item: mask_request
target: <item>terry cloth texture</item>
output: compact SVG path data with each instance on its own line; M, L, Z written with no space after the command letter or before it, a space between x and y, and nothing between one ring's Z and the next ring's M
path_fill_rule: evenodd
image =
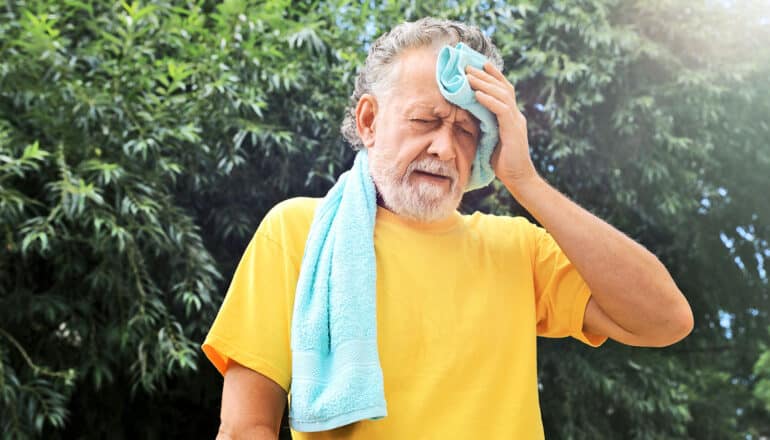
M466 110L476 117L480 122L481 135L466 191L477 189L485 186L492 182L495 176L490 161L499 139L498 125L496 116L476 100L474 92L471 88L465 73L467 64L482 70L487 58L483 55L459 42L455 47L446 46L441 49L438 56L436 77L442 95L450 102Z
M386 416L383 379L377 349L375 300L376 272L373 233L377 207L374 184L370 176L366 149L357 154L352 169L343 174L324 198L315 213L306 244L296 291L291 333L292 365L292 381L289 419L293 430L308 432L324 431L365 419L376 419Z

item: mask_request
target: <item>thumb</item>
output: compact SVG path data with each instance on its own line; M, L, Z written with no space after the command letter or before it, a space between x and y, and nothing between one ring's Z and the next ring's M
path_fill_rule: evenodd
M495 172L497 175L498 162L500 158L501 148L501 144L502 143L498 142L493 151L492 155L490 159L490 164L492 168Z

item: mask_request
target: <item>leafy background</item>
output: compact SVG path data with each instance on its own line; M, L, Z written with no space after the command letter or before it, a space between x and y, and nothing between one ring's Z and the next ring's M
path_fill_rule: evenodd
M498 44L528 123L532 153L539 171L564 193L648 247L665 262L695 310L696 328L686 340L666 349L629 348L610 342L596 351L569 340L539 340L541 404L548 439L765 438L770 435L770 295L767 273L770 229L770 1L574 0L400 2L251 0L110 2L82 0L0 0L0 431L4 438L212 438L217 430L221 379L198 350L245 244L270 206L294 195L322 195L354 156L338 129L357 73L372 40L395 24L428 15L461 20L481 26ZM467 195L462 210L527 215L500 184Z

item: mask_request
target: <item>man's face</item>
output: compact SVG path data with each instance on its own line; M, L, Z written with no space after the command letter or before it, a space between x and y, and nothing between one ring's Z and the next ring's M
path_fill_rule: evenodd
M421 221L435 221L449 216L458 206L467 183L480 134L478 121L468 112L447 102L440 93L435 77L438 48L427 47L408 50L401 55L394 69L390 92L378 99L373 131L374 141L369 148L370 170L385 207L400 215Z

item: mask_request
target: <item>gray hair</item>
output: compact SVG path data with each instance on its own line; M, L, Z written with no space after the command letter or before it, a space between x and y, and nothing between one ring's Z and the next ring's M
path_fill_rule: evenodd
M414 22L405 22L398 25L378 38L372 45L364 65L360 70L356 79L355 88L349 100L349 105L342 123L341 132L345 139L357 150L363 148L363 144L357 133L355 110L359 99L365 94L381 95L387 92L391 72L399 55L406 49L444 44L453 45L461 42L486 56L494 66L501 70L503 66L502 59L497 49L489 38L483 34L478 27L454 21L426 17Z

